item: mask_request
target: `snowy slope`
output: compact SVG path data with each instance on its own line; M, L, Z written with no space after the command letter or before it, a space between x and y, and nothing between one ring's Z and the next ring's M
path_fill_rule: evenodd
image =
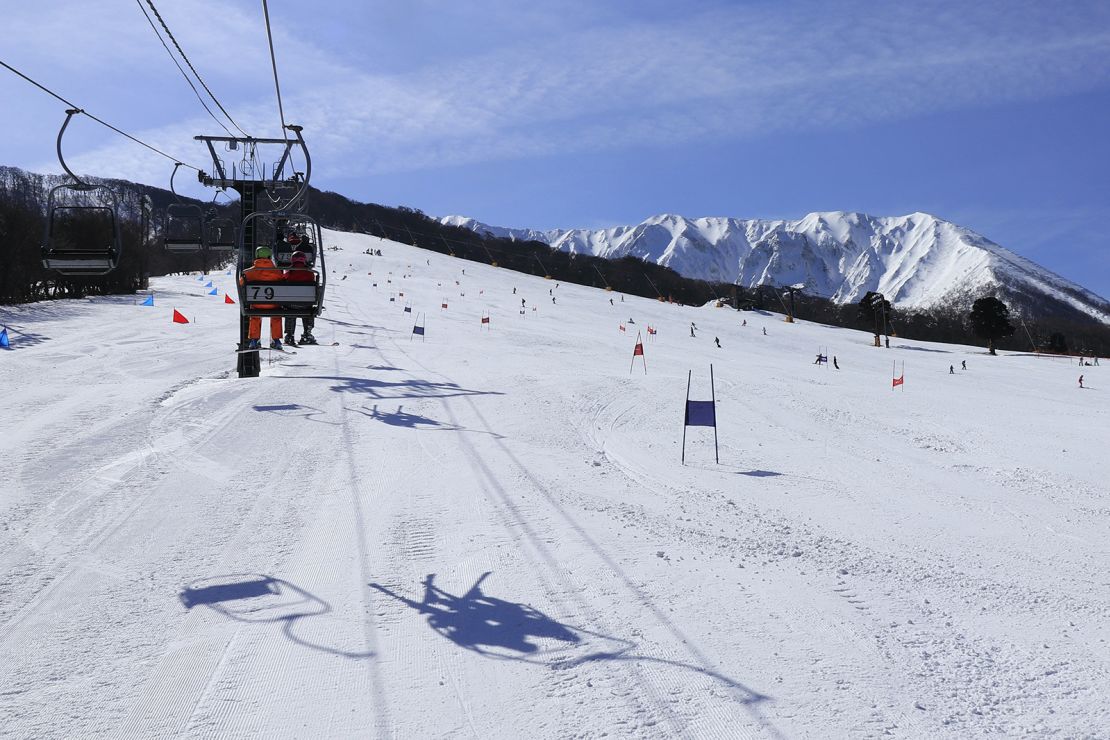
M720 218L689 219L673 215L654 216L637 225L597 230L578 229L541 231L492 227L461 216L447 216L440 221L498 237L545 242L560 250L615 259L630 255L674 269L685 276L752 287L760 284L787 285L804 282L810 292L841 303L856 302L869 291L880 291L899 308L920 310L949 305L964 306L985 293L1002 293L1021 309L1058 301L1074 311L1102 321L1110 321L1110 302L1007 250L971 230L921 212L899 217L875 217L858 213L814 212L797 221Z
M886 351L861 333L712 308L684 308L531 277L363 236L330 233L330 298L316 333L326 345L274 357L257 380L233 377L236 308L206 295L193 275L155 279L156 307L140 308L129 298L103 298L0 309L14 349L0 352L0 461L0 708L5 737L738 737L742 738L1104 736L1109 725L1110 542L1110 366L1078 368L1072 361L898 340ZM711 430L689 429L686 466L679 462L687 371L693 369L692 398L709 398L708 365L714 362L721 462L715 465ZM636 334L657 326L643 365L628 370ZM905 363L905 390L891 391L891 362ZM837 358L840 371L811 363L821 348ZM413 316L426 322L426 340L412 339ZM170 324L172 306L195 322Z

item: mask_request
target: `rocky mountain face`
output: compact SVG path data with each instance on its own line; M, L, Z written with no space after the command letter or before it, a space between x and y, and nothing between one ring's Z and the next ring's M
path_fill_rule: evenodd
M675 215L654 216L637 225L600 229L541 230L496 228L461 216L446 216L441 222L504 238L542 241L555 249L616 259L629 255L672 268L684 276L745 286L804 284L806 291L842 303L856 302L869 291L881 292L897 307L910 310L963 309L981 295L996 294L1021 314L1110 322L1110 302L968 229L923 212L894 217L877 217L859 213L821 211L796 220L766 220L717 217L690 219Z

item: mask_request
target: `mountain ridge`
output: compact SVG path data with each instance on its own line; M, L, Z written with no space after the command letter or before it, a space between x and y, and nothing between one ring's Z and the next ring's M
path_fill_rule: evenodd
M593 229L517 229L492 226L464 216L445 216L439 222L518 241L536 240L563 251L617 259L629 255L672 268L684 276L716 282L735 283L748 288L762 284L785 285L805 282L808 291L842 304L858 301L869 291L882 292L896 307L907 309L965 308L981 295L1000 294L1020 312L1042 312L1047 306L1056 312L1075 313L1100 322L1110 322L1110 301L969 229L926 212L916 212L902 216L874 216L860 212L822 211L809 213L799 219L743 219L728 217L689 218L675 214L658 214L635 225Z

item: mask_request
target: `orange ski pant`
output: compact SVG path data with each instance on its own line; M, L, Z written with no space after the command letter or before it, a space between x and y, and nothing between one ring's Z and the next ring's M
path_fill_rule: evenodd
M262 317L258 316L249 317L248 340L260 340L261 336L262 321ZM270 319L270 339L281 339L283 335L283 322L281 316L272 316Z

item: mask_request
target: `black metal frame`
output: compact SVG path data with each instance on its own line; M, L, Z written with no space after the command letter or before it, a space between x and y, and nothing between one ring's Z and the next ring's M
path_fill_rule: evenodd
M322 247L322 232L318 223L308 215L287 211L256 211L246 217L240 230L239 259L237 265L237 281L239 285L239 303L242 316L314 317L319 315L323 307L323 299L326 286L326 266ZM310 231L309 241L314 242L316 262L310 269L317 275L311 300L299 297L281 301L281 293L292 295L305 293L304 288L313 287L310 283L282 283L266 281L246 281L243 274L253 263L253 249L246 244L245 235L256 230L251 228L255 221L268 218L276 223L280 221L304 226L305 232ZM276 304L276 308L255 308L254 304L272 305Z
M112 189L102 185L93 185L83 181L69 169L64 159L61 146L64 134L73 115L84 112L79 109L66 109L67 116L57 136L56 149L61 167L75 182L57 185L49 191L47 199L47 215L42 247L42 261L45 268L67 276L94 276L108 274L118 266L122 251L122 242L119 220L118 196ZM60 247L57 243L56 217L63 211L103 211L107 213L112 233L111 243L100 249L83 249ZM71 204L59 203L59 195L68 192L84 193L86 202L92 193L96 193L102 204L75 203Z

